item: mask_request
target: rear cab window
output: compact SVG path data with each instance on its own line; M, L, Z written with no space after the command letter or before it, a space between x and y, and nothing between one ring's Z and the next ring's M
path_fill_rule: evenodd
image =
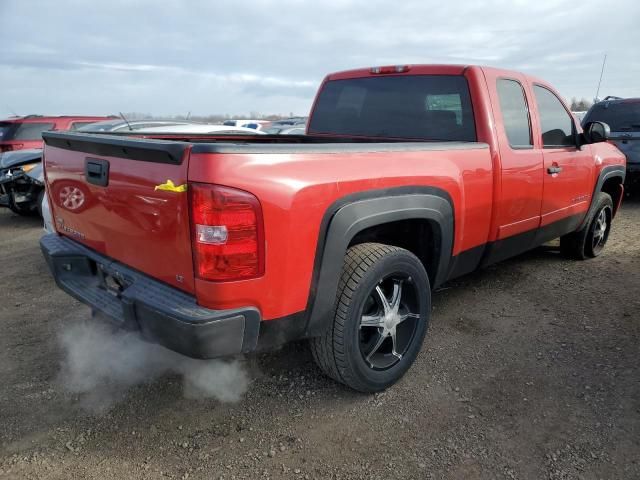
M459 75L403 75L359 78L327 81L320 93L308 129L308 134L327 134L381 138L413 139L431 141L476 141L476 131L469 89L466 77Z

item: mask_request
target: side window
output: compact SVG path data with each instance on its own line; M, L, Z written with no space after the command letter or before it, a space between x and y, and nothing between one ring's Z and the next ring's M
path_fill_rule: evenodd
M574 136L574 125L571 117L555 94L543 87L534 84L534 90L539 113L542 132L542 141L545 148L576 146Z
M497 84L497 89L500 107L503 119L504 127L510 146L515 149L530 148L533 146L529 114L526 102L524 91L520 83L514 80L506 79L498 79Z

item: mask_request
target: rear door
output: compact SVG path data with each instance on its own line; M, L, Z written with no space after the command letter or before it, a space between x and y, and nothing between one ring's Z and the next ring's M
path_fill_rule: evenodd
M188 202L186 190L187 177L189 146L181 142L131 139L98 135L49 132L45 134L45 168L54 226L58 233L79 242L100 253L187 292L193 293L193 273Z
M496 216L498 228L496 239L500 240L519 235L518 241L523 251L529 247L540 224L543 192L543 154L535 139L529 104L526 92L526 82L522 75L514 73L504 76L501 72L487 69L485 74L496 120L496 133L500 148L500 200L496 206Z
M535 83L532 88L534 95L544 162L543 176L544 180L541 225L543 232L547 232L550 239L576 229L589 207L594 183L594 162L589 145L578 148L576 135L577 129L574 118L556 94L548 87Z

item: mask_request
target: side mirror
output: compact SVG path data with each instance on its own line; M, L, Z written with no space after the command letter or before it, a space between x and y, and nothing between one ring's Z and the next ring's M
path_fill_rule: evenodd
M586 124L584 128L584 136L588 143L597 143L606 141L610 136L610 129L609 125L603 122L597 121L593 121Z

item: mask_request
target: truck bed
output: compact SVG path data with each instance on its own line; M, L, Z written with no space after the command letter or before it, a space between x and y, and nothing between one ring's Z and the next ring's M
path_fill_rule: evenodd
M339 198L362 191L377 191L393 188L418 188L424 184L431 184L458 205L467 195L483 208L470 210L455 209L455 253L486 242L491 212L492 187L492 164L488 144L478 142L444 142L384 140L328 136L255 136L169 135L142 137L137 134L99 134L46 132L44 136L46 172L54 224L57 232L105 256L196 297L199 304L215 309L232 308L248 304L259 308L264 318L276 318L286 311L304 310L313 274L314 255L287 249L288 245L315 245L324 233L325 219ZM212 282L199 278L194 270L193 241L189 195L158 188L169 181L177 187L189 184L214 184L249 192L260 201L264 223L266 268L263 276L244 282ZM87 181L86 164L97 161L108 163L108 186L94 185ZM75 210L61 206L60 192L66 185L81 192L85 199L83 206ZM264 301L250 300L248 292L264 290ZM465 172L475 172L474 182L459 183ZM285 298L276 292L289 291Z

